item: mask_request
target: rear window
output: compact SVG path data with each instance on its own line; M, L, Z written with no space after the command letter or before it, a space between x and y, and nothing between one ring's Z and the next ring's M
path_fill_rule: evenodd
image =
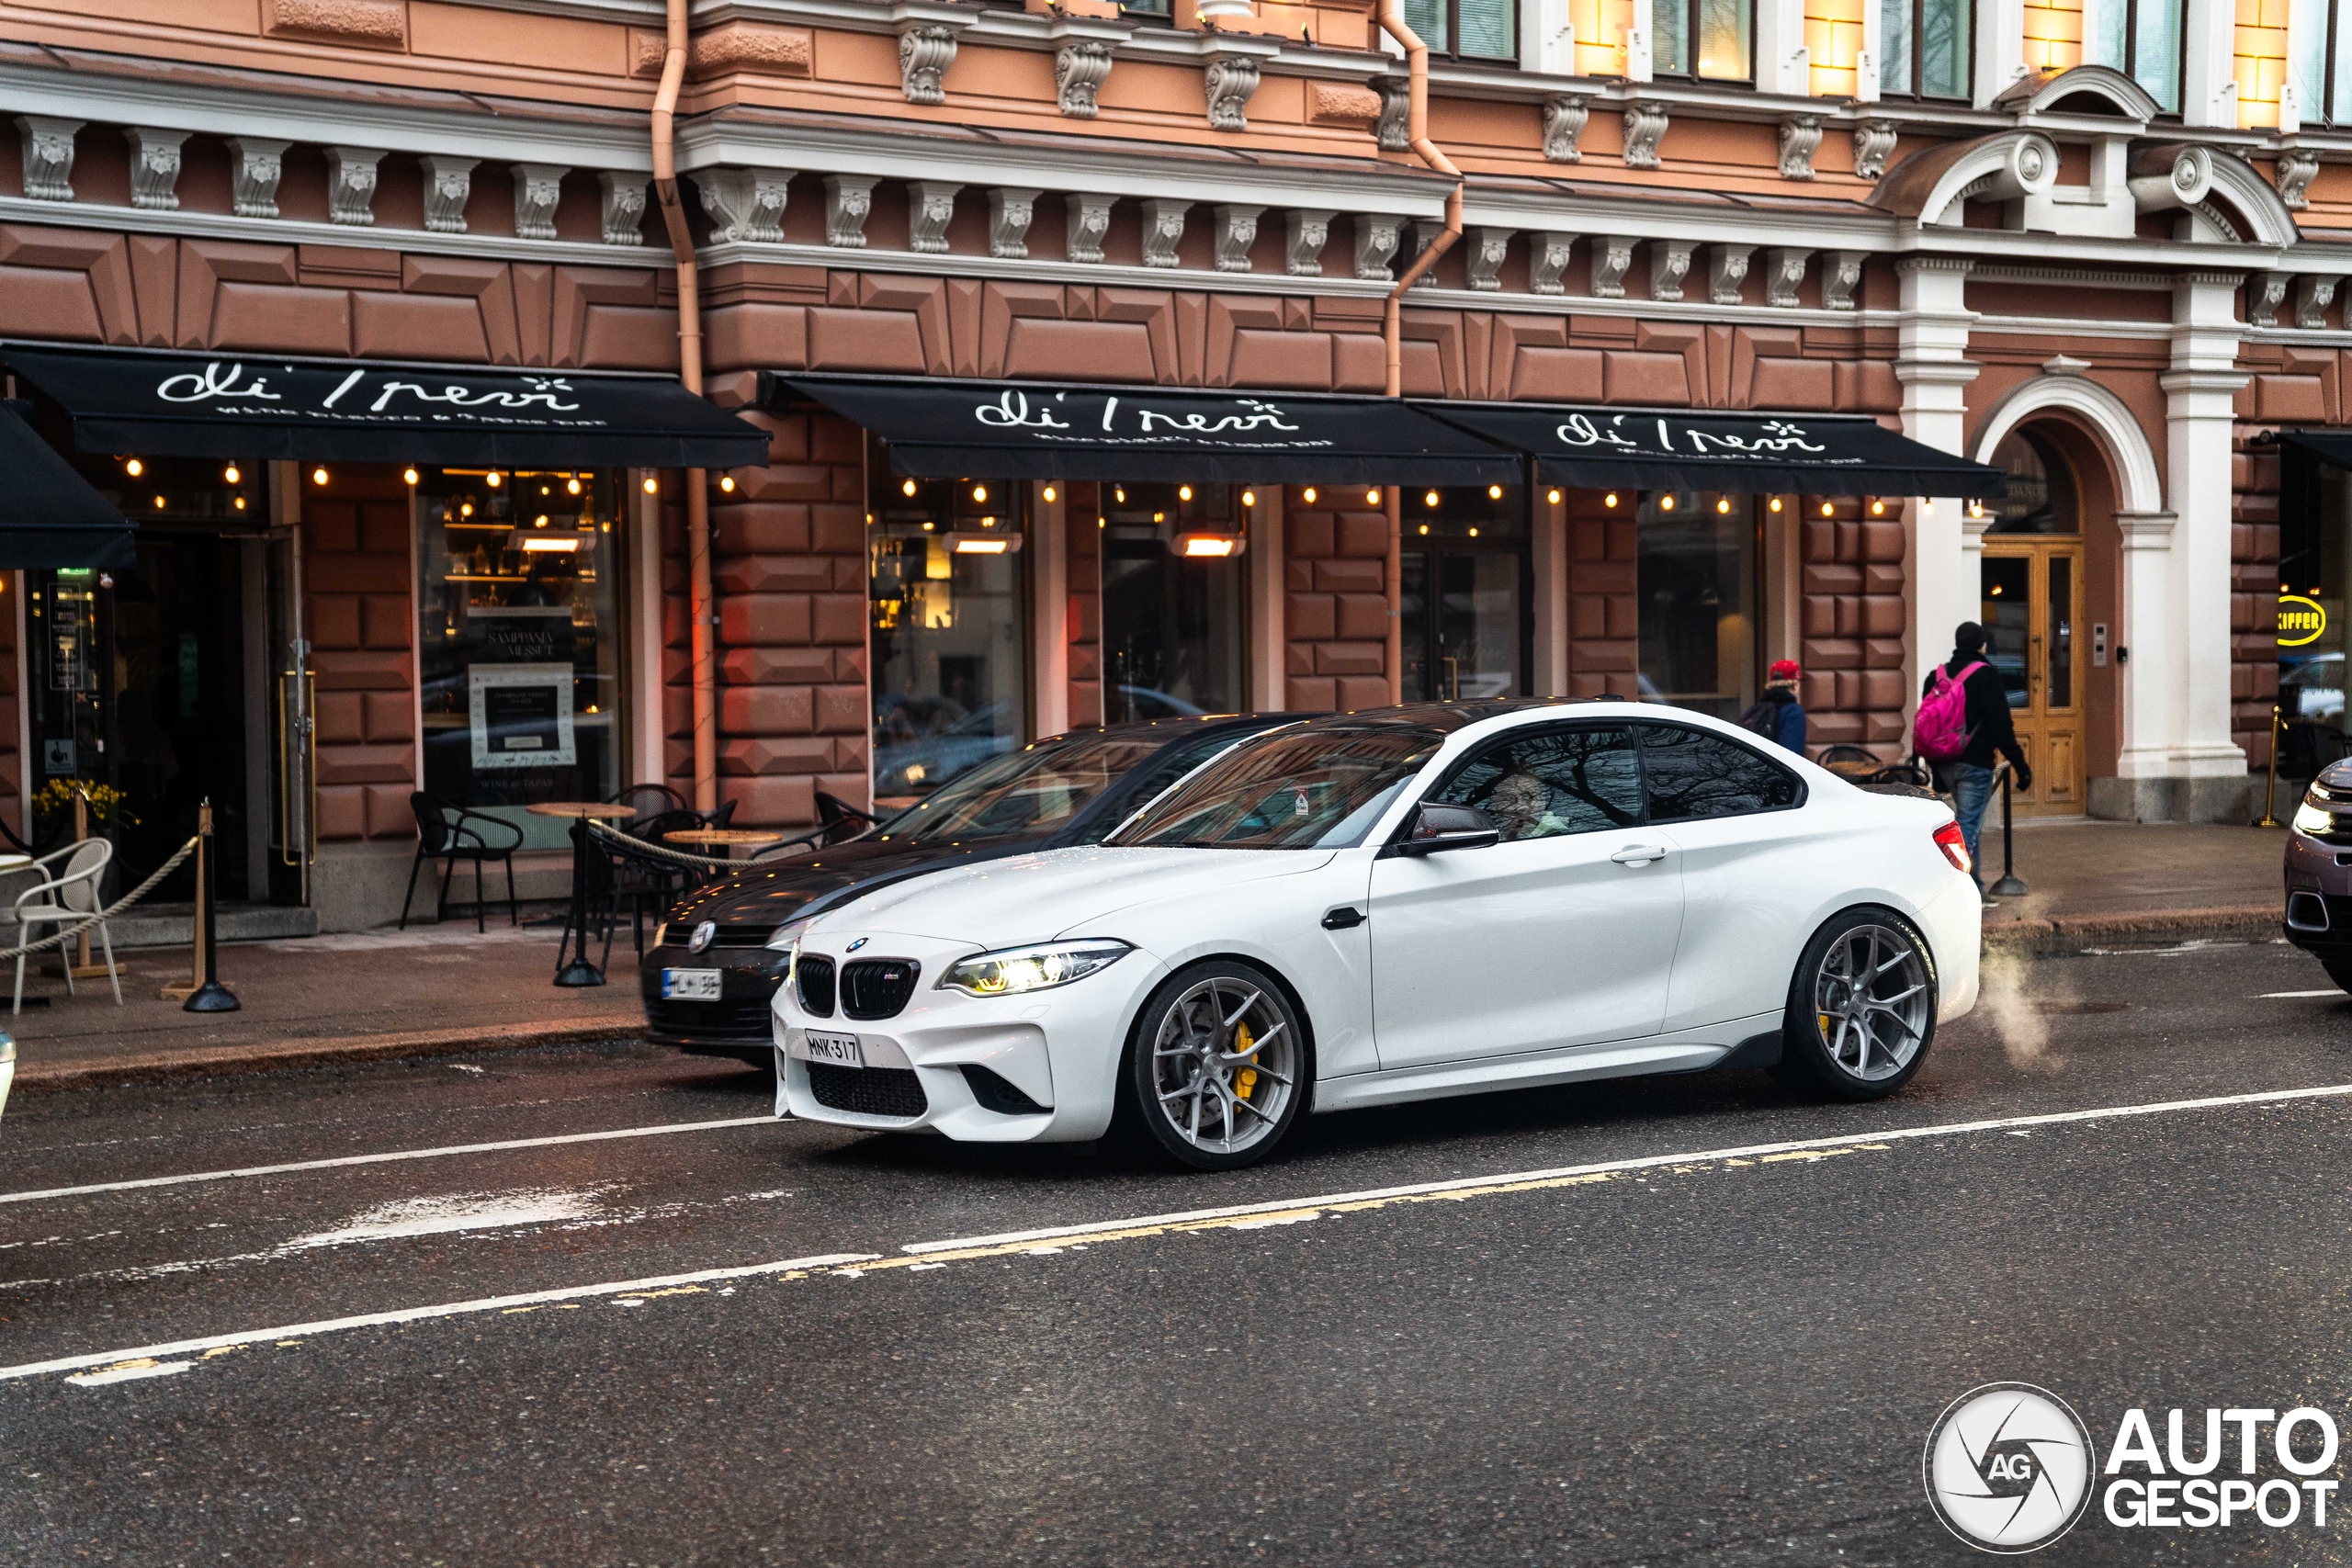
M1740 742L1706 731L1646 722L1634 726L1641 746L1648 820L1659 823L1752 814L1796 807L1804 797L1804 784L1792 773Z

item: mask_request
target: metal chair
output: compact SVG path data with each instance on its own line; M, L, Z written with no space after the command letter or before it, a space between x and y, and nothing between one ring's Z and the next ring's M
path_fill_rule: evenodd
M881 820L878 816L856 807L830 793L820 790L815 795L820 827L824 831L821 842L828 845L845 841L857 837Z
M418 846L398 929L405 930L418 873L428 859L441 860L444 865L436 905L436 922L446 918L447 891L457 860L469 859L474 863L476 897L472 906L479 931L485 930L482 887L485 863L502 862L506 869L510 925L518 924L512 859L525 837L514 823L467 809L424 792L414 792L410 798L418 826Z
M639 813L639 819L665 812L686 808L687 802L677 790L662 784L643 784L627 787L608 797L610 803L628 806Z
M32 940L34 925L71 925L97 915L103 908L99 886L113 855L114 845L105 839L93 839L77 843L45 859L51 862L63 859L62 873L18 894L12 909L22 941ZM102 919L96 925L115 1001L121 1006L119 974L112 954L109 927ZM20 1012L27 954L17 954L11 1012ZM65 956L63 967L68 995L75 994L72 957Z

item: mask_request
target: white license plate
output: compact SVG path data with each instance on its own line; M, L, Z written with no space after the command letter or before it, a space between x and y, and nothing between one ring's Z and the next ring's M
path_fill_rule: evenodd
M666 999L718 1000L722 995L723 971L713 969L690 969L664 968L662 979L662 995Z
M862 1050L855 1036L808 1032L805 1036L808 1060L857 1068L864 1067Z

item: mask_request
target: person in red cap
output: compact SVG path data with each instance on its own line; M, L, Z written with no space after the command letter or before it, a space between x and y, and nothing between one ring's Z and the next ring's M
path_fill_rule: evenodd
M1770 664L1763 696L1740 717L1740 725L1802 756L1806 752L1808 718L1796 692L1804 671L1796 661L1784 659Z

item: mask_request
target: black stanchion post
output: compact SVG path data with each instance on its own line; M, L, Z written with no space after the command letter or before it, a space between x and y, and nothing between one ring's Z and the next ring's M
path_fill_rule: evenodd
M1988 891L1992 895L2005 897L2023 896L2029 892L2028 885L2014 874L2013 864L2012 820L2013 817L2011 787L2013 772L2006 763L2002 769L2001 783L2003 814L2002 839L2004 874Z
M217 872L212 812L209 798L200 806L198 854L197 939L202 958L203 983L185 1000L184 1010L201 1012L224 1012L241 1010L241 1002L218 978L216 912Z

